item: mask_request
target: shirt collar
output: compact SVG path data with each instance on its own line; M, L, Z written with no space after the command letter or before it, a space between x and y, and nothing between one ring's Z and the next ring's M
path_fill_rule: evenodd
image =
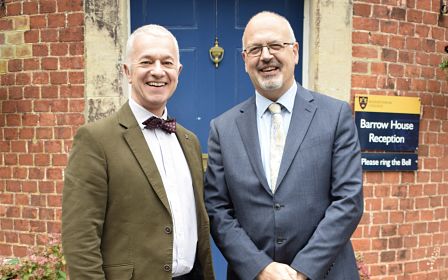
M139 104L131 97L129 99L129 105L141 129L144 129L145 125L144 126L143 122L152 116L159 117L149 111ZM165 106L164 112L161 118L165 120L167 119L167 109Z
M295 98L297 90L297 83L294 81L293 85L277 100L277 103L281 104L289 113L292 113L294 105ZM262 95L258 92L256 90L256 98L257 118L261 118L266 111L270 104L274 103L273 102Z

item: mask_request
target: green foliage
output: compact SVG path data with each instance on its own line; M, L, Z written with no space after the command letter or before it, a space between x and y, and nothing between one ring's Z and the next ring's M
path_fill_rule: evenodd
M63 255L62 248L59 237L52 236L48 245L34 248L29 255L23 258L0 259L0 280L66 280L66 263Z
M439 65L439 69L440 67L443 71L444 70L448 69L448 59L444 59Z

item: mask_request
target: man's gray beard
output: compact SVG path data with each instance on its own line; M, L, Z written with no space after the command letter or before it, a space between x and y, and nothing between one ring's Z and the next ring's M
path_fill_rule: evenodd
M261 88L262 88L265 90L274 90L279 89L282 85L283 81L282 77L276 77L276 78L265 80L261 80L260 83Z

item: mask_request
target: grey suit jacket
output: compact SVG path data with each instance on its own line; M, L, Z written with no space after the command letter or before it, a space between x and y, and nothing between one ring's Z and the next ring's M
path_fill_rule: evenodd
M172 276L171 270L173 245L173 224L169 205L161 177L139 126L127 102L118 112L107 118L81 127L77 132L65 174L65 182L63 192L62 219L62 240L71 280L90 280L96 279L121 280L171 280ZM178 124L176 134L190 168L196 202L198 230L198 242L196 256L198 273L203 275L197 279L214 280L211 259L209 236L209 223L203 199L203 174L201 154L198 138L192 133Z
M284 263L303 273L313 280L323 279L346 280L358 279L358 273L350 238L360 220L363 211L362 178L359 143L350 108L347 103L307 90L298 85L298 89L279 173L276 192L272 194L263 170L257 129L255 96L228 111L212 121L208 147L209 157L205 183L206 206L209 214L213 238L229 263L228 279L254 279L266 265L273 261Z

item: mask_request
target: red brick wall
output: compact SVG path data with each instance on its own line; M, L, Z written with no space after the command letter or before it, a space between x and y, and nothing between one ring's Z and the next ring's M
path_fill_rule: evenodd
M0 256L22 256L26 254L28 246L42 243L41 238L47 233L60 233L61 198L63 170L67 162L67 154L76 128L84 122L84 16L82 0L33 0L29 1L7 0L5 7L0 9L0 141Z
M355 94L417 96L421 98L422 112L420 124L419 147L418 153L419 159L418 172L368 172L364 174L365 212L361 223L353 237L356 250L362 254L372 276L371 279L388 279L392 280L405 279L448 279L448 121L448 95L447 74L438 69L438 65L446 55L444 48L448 43L448 14L439 20L440 0L355 0L353 10L353 32L352 101Z

